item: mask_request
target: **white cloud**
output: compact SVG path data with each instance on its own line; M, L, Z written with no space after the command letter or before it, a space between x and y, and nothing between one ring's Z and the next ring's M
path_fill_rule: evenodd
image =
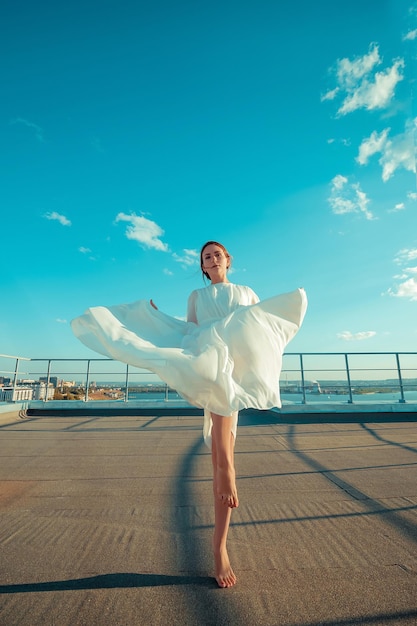
M404 66L403 59L396 60L393 66L384 72L377 72L374 77L374 81L370 82L365 79L353 90L348 94L338 112L341 116L361 108L368 110L381 109L388 106L394 95L395 88L398 82L402 80L403 76L400 71Z
M365 331L354 333L350 331L344 331L337 334L338 338L345 341L359 341L369 339L376 335L376 331Z
M399 251L394 259L394 261L398 264L402 264L417 259L417 248L415 249L408 249L406 248Z
M417 29L415 29L410 31L403 37L403 41L412 40L416 39L417 37Z
M58 213L54 211L54 212L45 213L43 217L49 220L54 220L58 221L61 225L66 226L71 226L71 221L65 216Z
M406 298L413 301L417 301L417 279L412 277L411 277L393 288L388 289L388 294L394 297Z
M10 122L10 124L14 125L15 124L21 124L29 128L34 131L36 139L42 143L45 141L44 136L44 131L40 126L23 118L18 117Z
M348 181L348 178L347 178L342 175L338 174L332 180L332 184L334 189L337 190L341 190Z
M96 257L94 257L91 253L93 252L89 248L81 246L81 247L78 248L78 251L82 253L82 254L89 255L89 260L96 261Z
M374 219L373 214L369 211L368 211L367 207L370 201L367 196L366 193L361 190L359 184L352 184L352 188L356 195L357 204L359 211L363 213L367 219Z
M405 205L403 201L402 203L397 203L394 207L393 209L389 209L388 212L390 213L394 213L405 209Z
M126 238L137 241L145 247L162 251L167 252L169 251L169 246L160 239L164 234L163 230L157 223L142 216L138 216L133 213L128 215L121 212L116 217L116 222L123 221L131 223L126 229Z
M390 179L397 169L402 168L408 171L415 173L416 169L414 146L413 140L411 134L406 133L397 136L387 143L379 161L382 167L382 178L384 182Z
M368 162L370 157L379 152L382 152L387 142L387 137L390 130L389 127L378 134L377 131L373 131L368 138L363 140L359 148L359 153L356 159L361 165L366 165Z
M403 78L402 70L405 62L400 58L394 60L392 66L378 72L374 70L382 63L378 45L374 43L370 45L369 52L362 56L356 57L352 60L347 58L339 59L336 64L336 71L337 87L327 92L320 100L334 100L338 94L343 94L344 98L337 112L340 117L361 108L368 110L382 109L388 106L393 98L396 86Z
M413 137L413 132L416 121L407 121L405 132L389 138L390 127L385 129L379 134L374 130L369 137L363 140L359 148L359 153L356 159L361 165L367 165L371 156L380 152L381 156L378 162L382 169L382 179L385 183L391 178L397 169L402 168L408 171L416 172L416 164L415 151Z
M339 174L332 179L331 184L331 192L328 201L331 207L333 213L337 214L356 213L362 213L369 220L375 219L373 215L368 209L368 205L370 201L365 192L362 191L359 183L349 183L348 178Z
M174 273L170 270L166 268L164 268L163 271L164 274L168 276L172 276L173 274Z
M194 266L199 264L199 251L192 249L184 249L182 255L178 255L177 253L173 253L173 257L175 261L186 267Z
M328 144L340 143L345 146L348 147L351 145L351 141L350 138L341 138L337 140L334 138L329 138L327 141Z
M408 192L407 194L407 198L414 201L417 200L417 193L415 192Z
M358 81L370 73L375 67L381 63L381 59L379 55L379 49L377 44L371 44L369 48L369 53L362 56L356 56L352 62L348 57L337 61L337 78L340 85L344 88L353 88L357 85Z
M339 88L337 87L334 89L329 91L322 96L321 99L322 102L328 100L332 100L335 98L339 91Z
M394 280L400 280L401 282L388 289L384 295L389 295L395 297L406 298L413 301L417 300L417 266L407 266L402 268L402 274L394 277ZM408 249L406 248L399 251L394 259L394 262L399 265L406 265L411 261L417 261L417 249Z
M66 324L67 322L67 320L66 319L56 318L55 322L56 321L58 323Z

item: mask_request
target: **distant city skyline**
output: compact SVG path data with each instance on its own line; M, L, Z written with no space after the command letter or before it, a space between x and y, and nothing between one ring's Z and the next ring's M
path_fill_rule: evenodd
M150 3L79 1L60 6L45 0L35 3L27 1L2 5L3 83L7 92L0 104L1 205L3 218L0 353L35 358L86 358L95 356L72 335L69 322L89 307L152 298L165 313L184 318L188 293L204 285L198 266L198 249L208 238L224 242L233 256L232 282L250 285L262 299L303 286L310 300L303 328L288 347L289 352L417 351L417 222L415 78L416 74L417 2L398 0L353 0L349 3L252 1L221 3L217 0L204 6L183 1Z

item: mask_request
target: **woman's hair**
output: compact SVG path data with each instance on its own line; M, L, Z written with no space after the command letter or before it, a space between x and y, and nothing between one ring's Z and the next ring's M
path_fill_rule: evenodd
M231 257L229 253L224 245L216 241L207 241L202 247L200 253L200 267L202 271L204 277L208 278L210 281L210 277L209 274L204 271L203 268L203 253L206 247L210 245L215 245L221 248L223 251L225 255L229 260L229 264L228 268L230 268L231 261Z

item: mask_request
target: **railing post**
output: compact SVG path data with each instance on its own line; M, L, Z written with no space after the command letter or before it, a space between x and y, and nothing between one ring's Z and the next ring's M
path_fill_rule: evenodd
M348 386L349 398L348 403L353 403L352 389L351 384L350 372L349 368L348 355L347 353L344 354L345 358L345 361L346 371Z
M49 359L48 362L47 374L47 378L46 385L44 402L47 402L48 400L48 394L50 378L51 359Z
M89 386L90 368L90 359L88 359L87 362L86 381L85 398L85 402L88 402L89 394Z
M14 373L13 386L12 397L12 401L15 401L16 390L17 384L17 377L19 365L19 358L16 358L15 368Z
M129 373L129 366L130 365L126 364L126 368L125 387L125 393L124 402L128 402L128 395Z
M306 404L306 400L305 383L304 373L303 360L303 356L300 352L299 357L300 355L300 367L301 373L302 393L303 398L302 402L304 404Z
M400 403L405 403L406 401L404 393L404 390L402 377L400 363L399 357L399 353L395 353L397 366L397 370L398 374L400 391L401 397L399 400Z

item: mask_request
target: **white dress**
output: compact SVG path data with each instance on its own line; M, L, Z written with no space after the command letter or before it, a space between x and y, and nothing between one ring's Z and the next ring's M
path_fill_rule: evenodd
M205 409L204 435L206 443L210 446L211 412L221 415L236 414L233 432L236 437L237 412L244 408L266 409L280 406L279 383L283 351L300 327L306 311L307 299L304 290L300 289L259 302L257 296L250 288L228 283L218 283L192 292L188 304L188 321L184 322L153 308L146 299L129 304L93 307L71 322L73 332L86 346L103 355L153 372L193 405Z

